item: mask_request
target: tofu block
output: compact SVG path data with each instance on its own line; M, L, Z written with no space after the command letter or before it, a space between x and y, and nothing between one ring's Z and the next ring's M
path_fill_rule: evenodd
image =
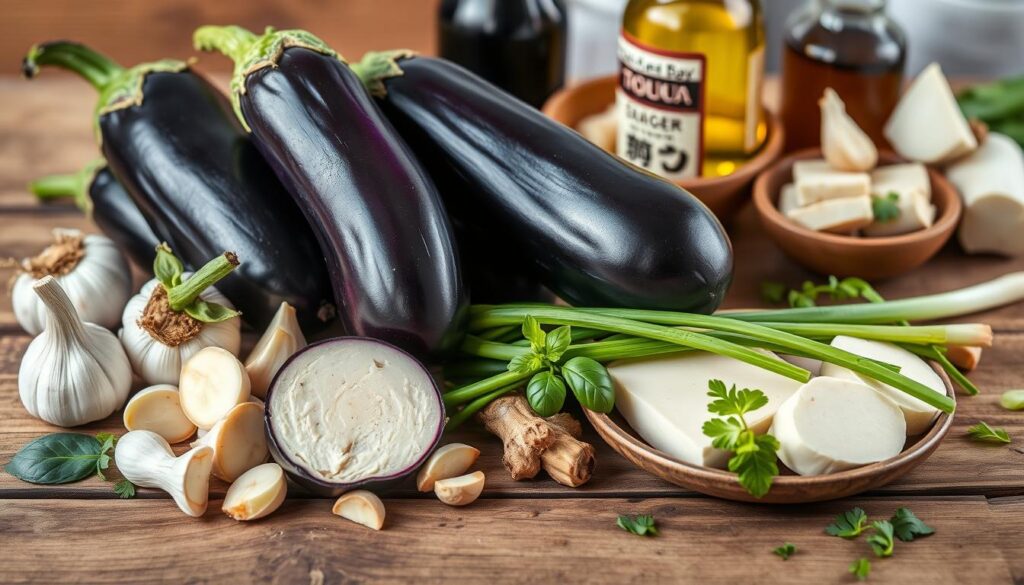
M904 93L887 122L883 132L886 138L897 152L904 158L928 164L940 164L948 162L974 151L978 147L978 143L965 118L959 108L948 82L937 63L932 63L921 72Z
M826 160L822 159L807 159L794 162L792 172L794 182L798 182L804 180L813 176L833 172L837 172L837 170L830 166Z
M883 195L891 191L901 192L906 190L917 189L923 191L928 201L932 198L930 178L926 167L920 163L904 163L878 167L870 173L872 195Z
M873 220L871 224L863 229L864 235L871 237L896 236L924 229L933 225L936 214L936 209L929 201L924 192L917 188L899 190L892 189L881 194L872 196L884 197L893 192L898 195L897 206L899 210L899 216L885 221Z
M1024 255L1024 154L1018 144L1007 136L991 132L982 146L969 156L950 166L945 174L959 190L964 203L964 212L958 234L962 246L969 253L993 253L1011 256Z
M779 441L778 457L788 468L803 476L822 475L841 471L885 460L897 455L902 451L906 437L906 428L902 413L895 403L861 382L822 376L813 379L803 386L779 407L769 432Z
M797 202L796 187L793 183L787 183L781 189L778 204L779 211L784 215L786 215L791 211L798 208L799 206Z
M834 199L856 197L869 195L871 191L871 182L869 173L833 171L805 174L795 181L797 192L797 201L800 206L804 206L823 201Z
M926 386L938 394L945 395L946 389L942 380L936 372L920 357L894 344L845 336L836 336L830 345L854 354L899 366L903 375ZM917 435L926 431L938 415L937 409L889 385L856 373L846 368L829 363L823 363L821 371L821 375L859 381L869 386L898 405L904 415L907 435Z
M821 148L825 158L832 167L845 171L869 171L877 165L878 155L877 147L846 111L845 104L833 88L825 88L822 98L818 101L821 115Z
M712 447L710 438L703 434L702 427L706 421L717 416L708 412L707 405L711 400L707 395L709 379L720 379L729 386L735 384L740 388L761 389L770 400L767 405L744 416L755 432L762 433L767 430L778 407L800 387L801 383L734 359L704 352L688 352L676 355L615 362L607 367L616 389L616 408L642 438L652 446L686 463L722 468L727 464L729 452ZM762 351L766 355L778 358L769 352Z
M869 225L873 220L873 216L870 196L866 195L827 200L812 204L790 211L787 215L791 220L811 230L845 234Z

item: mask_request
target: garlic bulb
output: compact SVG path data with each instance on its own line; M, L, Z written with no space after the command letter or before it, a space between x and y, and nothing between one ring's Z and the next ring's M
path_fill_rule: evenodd
M134 371L148 384L178 384L183 363L203 348L213 346L222 348L237 356L241 344L239 315L227 299L211 285L231 272L239 263L233 254L227 253L212 260L194 274L184 273L180 261L171 254L170 249L163 245L158 250L153 270L157 277L144 285L138 294L131 298L124 309L120 337Z
M170 495L181 510L189 516L201 517L207 509L209 485L213 458L213 450L205 446L190 450L179 457L175 456L167 441L152 431L137 430L126 433L118 440L115 450L115 462L118 469L126 479L139 486L162 489Z
M53 276L46 276L32 285L46 311L46 326L42 333L31 342L22 360L18 377L19 392L23 404L29 413L51 424L66 427L75 426L106 418L124 404L130 390L131 372L129 361L116 337L103 327L82 321L69 298Z
M867 135L846 112L844 103L832 88L826 88L823 96L819 102L821 113L821 147L825 158L830 166L838 170L859 172L868 171L875 167L878 157L877 148Z
M64 290L82 320L111 329L116 327L122 310L131 293L131 273L127 262L112 240L102 235L84 235L80 230L53 229L54 242L38 255L21 261L21 274L16 278L12 290L12 303L15 316L22 328L31 335L38 335L45 326L47 310L32 288L34 281L45 276L53 276Z
M298 350L308 345L296 317L295 308L286 302L282 302L273 319L245 361L245 368L251 381L251 393L259 398L264 398L274 376L287 359Z

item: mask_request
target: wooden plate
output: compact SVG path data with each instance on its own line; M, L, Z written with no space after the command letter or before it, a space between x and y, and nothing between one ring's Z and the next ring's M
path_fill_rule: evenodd
M605 442L621 455L642 469L670 483L708 495L736 501L781 504L805 503L843 498L883 486L903 476L929 457L949 431L954 416L941 412L927 433L908 439L908 443L900 454L890 459L845 471L819 476L798 476L780 466L781 475L775 479L769 492L760 499L755 498L739 485L735 473L686 463L646 444L616 411L606 415L583 409L587 417ZM937 365L931 364L945 383L947 394L956 399L949 377Z

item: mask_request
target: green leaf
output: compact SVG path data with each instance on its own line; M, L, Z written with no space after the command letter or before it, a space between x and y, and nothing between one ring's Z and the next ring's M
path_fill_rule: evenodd
M218 304L207 302L197 298L183 309L188 315L199 321L206 323L218 323L239 316L241 313Z
M548 417L562 410L566 395L566 387L562 380L556 375L550 371L542 371L533 376L526 388L526 397L533 410L542 417Z
M858 507L856 507L837 516L834 522L825 527L825 532L830 535L849 539L854 538L862 533L866 526L868 518L866 512Z
M763 300L769 303L776 304L782 303L786 296L786 287L783 283L772 281L765 281L760 283L760 295Z
M746 389L738 390L734 384L731 389L726 389L725 383L720 380L709 380L708 385L709 389L708 396L716 399L708 404L708 410L713 413L724 416L729 415L741 415L758 409L768 404L768 398L762 391Z
M734 417L726 418L714 418L707 421L703 424L702 429L703 434L712 438L712 445L716 448L732 451L736 449L739 443L741 434L745 432L745 428L740 420Z
M1001 395L1000 402L1002 407L1008 410L1024 410L1024 390L1010 390L1005 392Z
M615 398L614 385L606 368L601 364L593 359L581 356L570 359L562 367L563 377L581 405L595 412L608 413L614 408Z
M523 374L537 370L543 366L543 362L540 356L531 353L517 356L510 360L507 366L507 371L514 373L523 373Z
M872 196L871 206L874 220L881 223L888 223L897 220L901 213L899 206L900 197L898 193L893 191L888 193L884 196Z
M544 352L546 345L546 335L538 321L533 316L527 315L524 320L522 327L522 334L531 344L531 348L534 353L541 354Z
M136 486L130 481L126 479L123 479L114 484L114 491L121 499L129 499L135 497L136 493Z
M561 326L546 334L545 351L546 358L552 362L557 362L562 356L571 344L571 328L568 326Z
M624 515L619 515L616 522L619 527L626 531L639 536L658 536L658 531L653 516L649 515L638 515L634 518Z
M807 308L817 306L814 298L797 290L791 290L787 296L787 301L791 308Z
M923 522L908 508L900 507L889 521L892 524L893 530L897 538L902 541L907 542L913 541L915 538L930 535L934 533L934 529Z
M96 439L100 442L100 448L96 463L96 473L101 480L107 480L103 472L108 468L111 458L108 452L116 445L117 437L111 433L101 432L96 435Z
M795 545L791 543L787 542L782 545L772 550L773 553L779 556L784 560L787 560L795 553L797 549Z
M888 557L893 554L894 546L894 527L889 521L885 520L873 522L872 526L876 531L866 539L877 557Z
M870 561L866 558L860 558L850 564L848 571L859 580L863 581L867 579L870 573L871 569Z
M94 437L88 435L75 433L53 433L33 440L20 450L5 467L6 471L23 481L38 484L63 484L82 480L99 471L98 463L101 453L101 442Z
M770 490L774 477L778 475L777 457L776 453L779 446L778 441L771 435L755 435L750 431L745 431L753 438L745 443L741 438L741 444L736 452L730 459L728 463L729 470L738 474L738 481L748 492L756 498L761 498Z
M1000 443L1009 444L1011 440L1007 432L1000 428L993 428L983 421L967 429L967 434L974 440L982 442Z
M170 248L165 242L156 247L156 256L154 260L154 274L158 281L168 290L178 285L182 282L182 275L184 271L184 267L182 263L172 252Z

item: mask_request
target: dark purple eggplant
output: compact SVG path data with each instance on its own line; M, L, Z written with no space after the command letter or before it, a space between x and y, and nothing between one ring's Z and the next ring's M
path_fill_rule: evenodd
M415 56L407 52L372 53L353 66L419 158L430 168L454 220L471 228L471 246L480 250L508 244L530 263L543 284L570 303L581 306L612 306L711 313L721 303L732 276L732 247L719 221L696 197L672 183L627 164L462 67L441 59Z
M126 189L159 238L173 244L175 253L188 265L196 268L225 249L235 250L243 264L217 287L243 312L243 319L257 330L266 327L283 300L296 307L302 326L309 332L323 329L331 299L326 269L311 230L294 203L238 123L225 96L183 62L166 60L125 69L91 49L75 43L57 42L34 46L22 66L27 77L35 76L40 66L55 66L77 72L101 92L96 127L101 148L115 177Z
M350 334L382 339L420 356L448 349L458 343L466 305L455 243L443 205L433 183L344 61L320 40L305 31L267 31L262 37L235 26L199 28L194 37L197 49L222 51L236 62L232 88L236 111L278 176L299 203L317 235L328 264L342 320Z
M146 273L151 273L156 248L161 242L122 185L116 180L103 160L98 160L76 174L47 176L32 182L28 188L39 198L45 201L57 198L72 198L77 206L89 216L105 235L127 254L139 269Z

